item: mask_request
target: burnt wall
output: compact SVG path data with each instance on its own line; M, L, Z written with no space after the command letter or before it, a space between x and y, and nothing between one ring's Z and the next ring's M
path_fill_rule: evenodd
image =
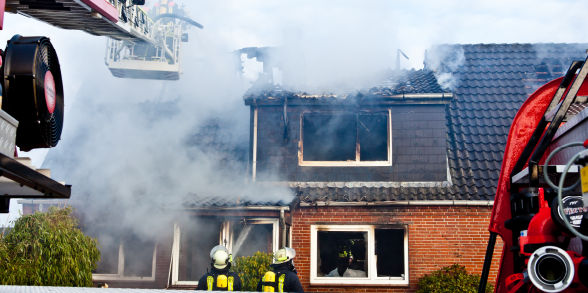
M376 106L356 108L351 108L328 106L313 107L297 106L289 106L286 111L286 119L284 119L284 108L280 106L258 106L257 139L257 159L256 164L257 180L320 181L384 181L391 182L443 181L447 180L446 152L446 140L447 132L445 114L445 105L410 105ZM302 113L310 111L335 111L339 110L356 111L386 111L391 109L392 133L392 166L364 167L355 166L333 167L300 166L298 159ZM286 126L284 120L288 122Z

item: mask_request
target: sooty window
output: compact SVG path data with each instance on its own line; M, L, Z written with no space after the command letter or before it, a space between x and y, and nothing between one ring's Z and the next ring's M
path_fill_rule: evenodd
M278 228L279 221L275 218L253 218L229 219L213 217L194 217L177 222L174 226L174 237L172 247L172 265L171 281L172 285L182 286L186 285L193 286L197 285L200 277L210 269L210 258L209 253L212 248L219 244L225 245L234 258L253 255L259 251L267 253L271 253L278 248Z
M391 134L390 111L362 111L358 113L342 111L338 112L307 112L302 114L301 125L301 139L299 155L299 165L304 166L386 166L391 165Z
M408 284L408 239L406 226L398 225L311 225L311 283L316 284L396 284L403 285Z
M94 281L114 280L118 279L127 280L137 280L150 281L154 280L155 270L155 264L157 248L155 241L137 236L130 233L123 236L116 236L105 233L99 233L96 236L98 239L101 258L92 276Z

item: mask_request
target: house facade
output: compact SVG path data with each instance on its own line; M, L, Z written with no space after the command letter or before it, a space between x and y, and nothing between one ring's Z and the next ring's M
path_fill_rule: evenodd
M244 101L251 107L252 123L252 180L264 184L277 178L295 190L297 197L292 213L292 246L297 252L296 264L304 289L310 292L367 290L371 292L414 291L419 278L435 269L455 263L463 264L472 272L481 271L487 238L487 225L492 206L491 199L476 197L461 197L453 181L448 159L448 124L447 109L454 98L452 93L440 87L432 70L394 72L383 84L367 91L346 95L313 95L277 90L249 94ZM349 268L360 272L358 276L331 277L331 272L337 268L338 255L342 250L351 252L353 259Z
M358 92L343 94L320 94L290 91L275 87L249 91L243 100L250 111L250 138L246 163L251 181L260 186L280 186L291 191L295 196L265 200L249 197L239 200L223 195L191 195L180 210L168 210L179 217L158 239L143 241L131 231L117 235L96 235L101 241L103 258L93 280L114 287L141 288L194 288L209 264L208 251L215 244L226 244L235 255L249 255L257 251L271 252L283 246L293 247L297 253L295 264L306 292L414 292L421 277L439 268L457 263L465 266L470 273L481 274L489 234L488 226L508 132L512 119L527 96L542 84L563 74L572 60L585 58L585 44L478 44L474 45L444 45L433 48L427 53L424 69L395 71L374 87ZM353 256L349 267L357 273L353 276L331 277L341 252ZM493 284L503 246L500 241L496 245L488 282Z

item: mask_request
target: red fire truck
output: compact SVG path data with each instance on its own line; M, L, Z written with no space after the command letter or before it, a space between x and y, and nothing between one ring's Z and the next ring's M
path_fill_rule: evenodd
M565 75L544 85L528 97L516 115L511 126L506 146L489 228L490 234L479 290L485 292L496 236L500 236L504 244L495 288L495 292L588 292L588 111L587 107L588 97L588 60L573 62Z

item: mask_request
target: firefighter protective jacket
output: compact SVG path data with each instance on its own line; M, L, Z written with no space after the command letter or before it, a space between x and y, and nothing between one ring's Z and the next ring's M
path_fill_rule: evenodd
M196 290L217 291L241 291L241 281L239 277L235 272L231 272L227 269L219 270L213 267L210 272L207 273L203 276L200 279Z
M271 271L268 271L259 282L257 286L257 291L264 292L304 292L302 286L296 273L291 268L291 266L288 261L287 263L278 264L274 264L270 265Z

